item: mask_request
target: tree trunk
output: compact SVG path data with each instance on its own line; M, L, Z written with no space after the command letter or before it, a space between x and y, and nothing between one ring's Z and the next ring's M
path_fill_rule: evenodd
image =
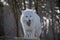
M22 27L20 22L20 18L22 6L22 0L18 0L18 1L13 0L12 4L13 3L12 7L13 6L12 10L13 10L15 17L17 28L17 36L19 36L23 35L23 32Z
M24 11L26 9L26 5L25 0L23 0L24 6Z
M3 5L1 1L0 3L0 36L4 36L4 28L2 22L3 10Z
M32 0L29 0L29 9L33 8L32 7Z

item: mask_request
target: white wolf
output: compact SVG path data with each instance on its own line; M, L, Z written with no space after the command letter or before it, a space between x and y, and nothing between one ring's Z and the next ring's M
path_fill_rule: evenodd
M41 33L41 27L40 18L36 13L34 10L30 9L27 9L23 11L20 19L24 33L24 37L34 38L36 37L34 36L39 37Z

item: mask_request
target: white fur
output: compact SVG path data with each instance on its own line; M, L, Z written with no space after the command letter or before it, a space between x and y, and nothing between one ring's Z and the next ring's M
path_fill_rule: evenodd
M36 37L39 37L41 33L41 28L40 17L35 13L37 12L33 12L35 11L31 9L27 9L23 11L20 19L23 29L24 33L24 37L27 37L34 38L36 34ZM30 28L27 24L26 22L30 19L32 21L30 26ZM31 32L29 33L30 32L25 30L31 30ZM29 18L26 18L26 14L28 17ZM30 16L31 16L31 17L30 18Z

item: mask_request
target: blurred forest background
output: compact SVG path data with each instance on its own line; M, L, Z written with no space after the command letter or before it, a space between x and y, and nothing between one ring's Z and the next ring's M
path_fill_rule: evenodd
M0 0L0 38L1 40L5 40L7 38L22 37L23 37L24 34L23 31L20 21L20 18L21 12L27 8L36 10L38 15L41 17L41 22L42 26L41 24L42 27L41 40L60 40L60 0ZM7 40L9 40L8 38ZM12 39L11 38L11 40L12 40Z

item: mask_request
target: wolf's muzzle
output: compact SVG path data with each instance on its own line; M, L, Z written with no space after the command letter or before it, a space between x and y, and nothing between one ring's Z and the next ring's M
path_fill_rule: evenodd
M29 25L30 27L31 21L30 19L27 23L28 27Z

